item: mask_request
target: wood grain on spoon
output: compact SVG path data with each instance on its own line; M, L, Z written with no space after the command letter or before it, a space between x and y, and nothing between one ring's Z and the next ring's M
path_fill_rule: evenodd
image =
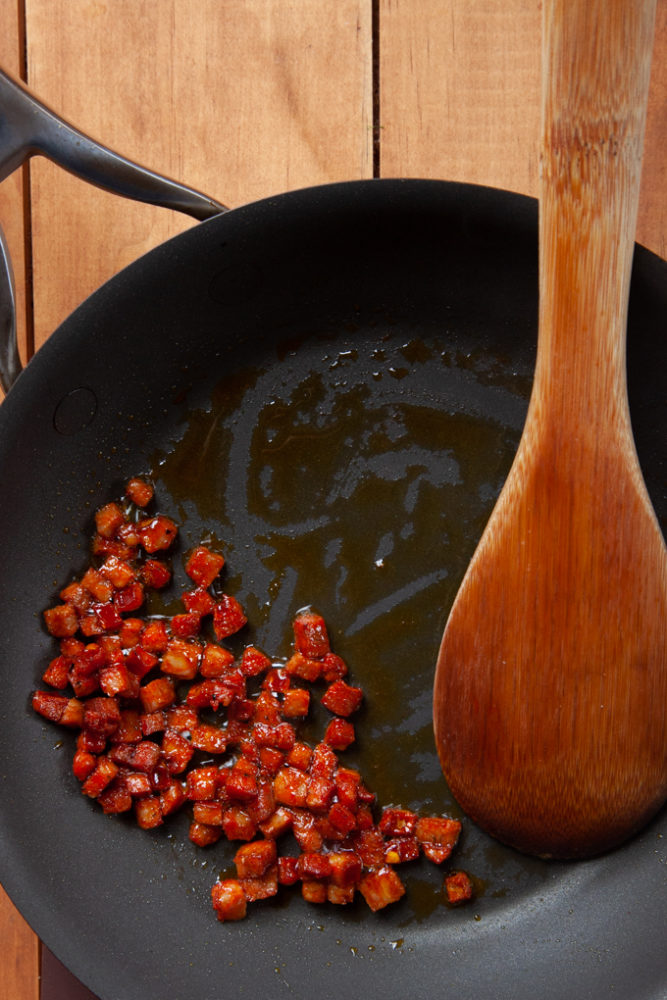
M656 0L547 0L543 13L542 175L540 201L540 300L538 358L529 412L516 459L452 609L438 659L434 695L435 736L445 776L462 808L491 835L525 852L552 857L589 857L618 845L643 826L667 798L667 551L640 472L630 425L625 374L625 332Z

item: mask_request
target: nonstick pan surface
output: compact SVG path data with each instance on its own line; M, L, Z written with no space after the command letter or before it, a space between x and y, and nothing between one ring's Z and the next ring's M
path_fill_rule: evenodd
M454 863L474 875L479 895L470 907L448 909L440 892L443 873L432 865L404 867L405 898L376 916L361 903L348 907L311 907L292 892L253 906L243 922L219 924L210 905L210 886L231 863L233 844L199 850L188 842L185 815L148 834L123 817L108 817L82 795L70 769L74 736L54 728L30 711L29 697L54 649L40 616L66 582L85 568L94 509L119 494L128 476L147 472L155 479L158 509L181 522L180 553L207 536L222 545L227 559L225 587L245 604L251 624L238 642L254 642L276 656L287 655L291 615L309 603L325 614L336 649L367 694L357 745L345 758L362 770L381 803L458 814L438 767L431 729L431 684L440 635L453 597L512 460L525 415L534 362L537 318L537 208L533 200L494 190L430 181L372 181L313 188L247 206L197 226L142 258L85 301L41 349L0 407L0 678L0 879L33 928L62 961L103 1000L213 1000L254 995L326 999L344 996L522 998L664 997L667 866L664 812L633 841L605 858L570 864L533 861L494 843L467 821ZM667 264L638 247L633 277L628 342L629 395L637 444L648 487L662 523L667 512L664 326Z

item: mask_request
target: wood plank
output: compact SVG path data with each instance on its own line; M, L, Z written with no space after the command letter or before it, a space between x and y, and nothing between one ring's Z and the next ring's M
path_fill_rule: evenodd
M536 196L539 176L539 158L541 5L535 0L450 0L445 5L437 0L380 0L380 64L381 172L383 176L416 176L486 184ZM665 156L667 127L667 0L659 0L651 95L647 127L642 194L637 239L662 256L666 256L667 215L667 165Z
M203 190L230 206L301 186L370 175L372 168L372 95L370 0L342 0L323 6L320 0L213 0L117 0L112 5L95 0L27 0L28 78L32 87L48 103L83 130L145 165ZM36 341L39 345L77 303L118 269L192 222L158 209L130 204L90 188L42 160L32 167L32 195Z
M2 944L3 962L3 971L0 977L0 1000L39 1000L39 940L13 905L4 890L0 887L0 940Z
M3 956L3 974L0 978L0 1000L39 1000L39 940L16 909L4 890L0 886L0 940ZM24 224L24 185L23 172L19 170L0 184L0 220L13 262L17 308L17 328L20 352L24 363L29 353L26 317L26 232ZM0 35L0 65L19 79L23 69L23 26L19 6L15 0L0 0L0 22L4 28ZM0 389L0 401L4 395Z
M17 331L21 357L24 362L29 355L32 341L32 330L28 328L26 302L26 235L24 215L24 183L23 170L18 170L0 184L0 221L13 263L17 312ZM0 33L0 66L17 78L21 78L23 70L23 26L21 12L16 0L0 0L0 19L3 29ZM0 389L0 401L4 395Z

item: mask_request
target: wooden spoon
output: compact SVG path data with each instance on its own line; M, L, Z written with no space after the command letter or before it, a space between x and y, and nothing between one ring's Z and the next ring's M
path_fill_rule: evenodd
M656 0L546 0L543 10L542 176L540 198L540 296L538 358L528 416L514 464L454 603L439 652L434 691L435 736L445 776L462 808L491 835L527 853L562 858L592 856L621 843L645 824L667 798L667 551L641 475L630 426L625 373L625 332Z

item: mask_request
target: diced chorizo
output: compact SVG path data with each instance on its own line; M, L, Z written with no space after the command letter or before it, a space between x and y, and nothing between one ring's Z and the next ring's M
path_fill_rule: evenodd
M363 699L363 693L361 688L348 685L344 680L340 679L333 682L327 689L321 700L323 705L333 713L340 716L346 717L358 710Z
M189 799L193 801L206 801L214 798L217 790L217 768L212 766L203 766L190 770L186 777L186 790Z
M361 880L359 888L368 906L375 912L399 900L405 894L405 887L394 869L388 866L384 866L378 870L366 873Z
M237 921L245 918L247 911L247 899L240 882L236 879L224 879L214 884L211 891L213 905L219 921Z
M231 595L222 594L213 610L213 628L216 638L220 640L236 633L247 623L247 619L240 603Z
M140 692L140 698L144 712L152 712L166 708L173 704L176 699L176 694L173 683L167 676L157 678L141 687Z
M85 780L82 786L82 790L84 794L92 798L97 798L118 774L118 768L116 764L107 757L100 757L97 761L94 769Z
M146 552L151 554L168 549L174 541L178 532L177 525L169 518L163 515L141 521L137 526L136 530L141 545Z
M316 612L309 610L304 610L296 615L293 622L294 640L295 649L304 656L311 659L320 659L331 651L328 633L324 618Z
M140 828L145 830L157 828L163 824L164 820L164 816L161 804L160 798L156 796L149 796L134 801L134 808L136 820Z
M451 905L455 906L466 902L473 898L474 892L473 884L469 876L464 871L456 871L447 875L444 881L444 885L447 902Z
M157 590L165 587L171 581L171 570L163 561L156 559L146 559L140 569L141 577L145 585L151 589Z
M355 732L354 725L347 720L337 716L331 719L326 728L324 735L324 742L328 744L333 750L342 751L348 748L355 740Z
M228 650L221 646L211 643L207 643L204 647L199 667L199 671L202 677L207 678L214 678L222 676L230 671L235 661L234 655ZM243 665L241 665L242 672L247 675L243 669Z
M241 669L245 676L252 677L260 675L271 667L271 660L265 653L253 646L248 646L243 652L241 658Z
M153 486L143 478L133 477L128 482L126 486L126 496L138 507L143 508L147 506L153 498L154 494Z
M210 586L219 574L225 563L224 557L219 553L214 552L204 545L197 547L189 553L185 566L185 570L188 576L200 587L206 588Z
M118 530L125 520L125 516L118 504L113 501L104 505L95 512L95 522L97 533L105 539L110 539L114 537Z
M274 793L277 802L291 806L305 806L309 782L308 775L296 768L287 766L280 769L274 778Z
M239 879L262 876L277 860L276 841L263 839L246 844L237 849L234 860L237 871Z
M190 841L199 847L206 847L211 846L219 840L222 834L221 828L217 826L212 826L194 821L190 825L188 834Z
M72 605L66 604L60 604L44 611L43 615L47 629L52 636L59 638L73 636L77 632L79 625L79 619L76 610Z
M461 829L460 821L444 817L433 817L420 817L416 824L416 835L425 855L436 864L440 864L450 856L458 840Z

